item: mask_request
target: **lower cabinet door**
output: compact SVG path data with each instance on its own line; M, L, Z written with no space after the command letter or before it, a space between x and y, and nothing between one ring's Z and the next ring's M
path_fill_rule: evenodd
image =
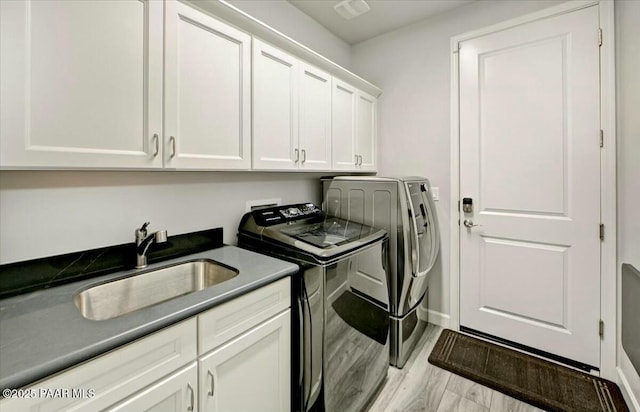
M205 355L200 358L199 367L199 389L200 411L237 412L285 412L290 411L290 334L290 309L270 319Z
M153 412L188 412L198 412L197 397L197 362L194 362L172 374L162 379L107 410L112 411Z

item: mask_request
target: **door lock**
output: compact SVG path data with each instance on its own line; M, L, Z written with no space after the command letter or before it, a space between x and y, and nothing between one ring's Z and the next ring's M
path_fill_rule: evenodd
M473 211L473 203L472 198L466 198L466 197L462 199L463 211L465 213L472 213Z

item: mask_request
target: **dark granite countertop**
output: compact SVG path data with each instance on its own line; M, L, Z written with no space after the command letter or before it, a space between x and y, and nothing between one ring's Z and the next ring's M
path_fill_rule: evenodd
M18 388L89 359L110 350L197 314L202 311L275 281L295 273L298 269L296 265L232 246L225 246L220 248L152 264L142 270L127 270L0 300L0 388ZM236 277L204 290L186 295L109 320L95 321L83 318L73 303L73 296L78 292L110 280L193 259L210 259L238 269L239 273Z

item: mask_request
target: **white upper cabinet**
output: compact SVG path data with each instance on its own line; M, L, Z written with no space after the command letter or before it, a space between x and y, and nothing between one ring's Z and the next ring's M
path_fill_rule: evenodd
M298 147L298 59L283 52L254 38L253 43L253 167L259 169L295 169L300 159L300 153Z
M360 157L357 166L358 170L376 171L377 161L377 100L372 96L362 91L358 91L357 99L356 154Z
M376 87L303 46L219 2L199 2L197 8L176 0L69 1L57 0L0 1L0 169L110 169L247 170L376 171L376 98L363 91L378 95ZM251 37L254 32L276 46Z
M356 114L357 90L351 86L333 77L332 92L332 136L333 158L333 168L341 170L355 170L359 160L356 156Z
M299 79L300 83L299 104L299 145L300 157L299 166L304 169L311 170L328 170L332 168L331 157L331 76L325 72L300 61Z
M124 167L131 168L162 167L160 140L162 129L162 60L163 2L154 1L25 1L0 1L0 106L0 166L10 168L65 167L78 168Z
M362 171L375 171L377 166L377 102L376 98L333 77L332 127L333 135L332 139L333 149L333 168L339 170Z
M250 77L251 73L251 36L182 3L167 0L166 5L165 116L164 151L165 167L184 169L249 169L251 165L251 102Z
M280 169L331 170L331 76L327 73L254 38L253 53L253 167L257 169Z

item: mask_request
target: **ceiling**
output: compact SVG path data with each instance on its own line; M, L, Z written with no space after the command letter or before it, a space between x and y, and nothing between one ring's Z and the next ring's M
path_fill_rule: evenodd
M366 0L372 10L368 12L350 20L346 20L336 13L333 6L342 0L287 0L294 6L311 17L337 36L349 44L355 44L393 30L472 2L475 0Z

